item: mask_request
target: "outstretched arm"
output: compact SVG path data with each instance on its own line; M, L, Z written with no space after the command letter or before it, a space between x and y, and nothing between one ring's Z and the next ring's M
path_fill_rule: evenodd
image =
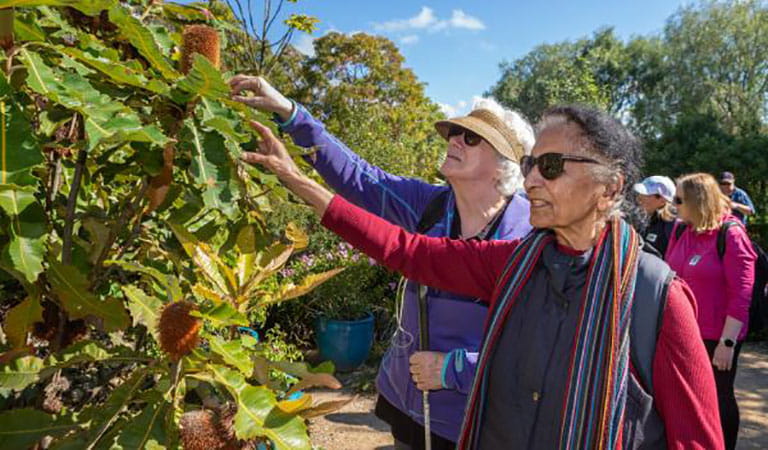
M259 144L260 153L245 152L242 157L246 162L259 164L274 172L287 188L310 204L322 220L322 224L365 253L389 267L422 284L490 301L499 278L510 254L518 243L511 241L468 241L433 238L411 233L355 206L338 196L334 196L327 190L301 173L282 144L267 127L255 122L251 124L263 138Z
M284 96L261 77L238 75L230 80L233 99L263 111L274 113L280 121L280 128L290 134L294 142L303 147L317 149L307 159L333 190L354 204L409 230L414 230L426 204L443 188L416 179L393 175L371 164L354 152L326 129L323 123L316 119L305 109ZM240 95L245 91L252 92L251 96Z

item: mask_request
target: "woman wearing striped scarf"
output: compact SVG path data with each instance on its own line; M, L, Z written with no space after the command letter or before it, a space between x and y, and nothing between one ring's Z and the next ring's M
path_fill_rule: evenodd
M461 241L413 235L336 197L300 172L278 140L264 126L253 124L263 137L259 153L245 154L245 161L261 164L273 171L288 188L308 202L323 218L323 224L374 258L417 282L481 298L490 304L477 371L458 446L463 449L533 448L538 449L690 448L719 449L723 447L714 382L705 349L699 338L692 293L661 260L641 251L641 240L633 228L619 217L623 192L636 181L641 150L638 141L619 123L602 113L581 107L559 107L544 113L532 154L521 161L527 193L531 203L531 224L537 229L520 241Z

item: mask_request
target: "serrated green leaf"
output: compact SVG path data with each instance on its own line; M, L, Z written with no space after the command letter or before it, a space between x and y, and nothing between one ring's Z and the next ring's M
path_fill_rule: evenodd
M244 376L249 377L252 375L254 367L249 351L241 345L240 341L225 341L220 337L213 335L208 335L207 338L210 345L211 351L222 357L225 363L238 369Z
M235 399L237 404L237 412L235 416L234 425L236 436L240 439L250 439L263 436L268 437L278 450L301 449L310 449L311 445L307 433L307 429L303 419L297 416L286 413L277 408L277 401L273 392L265 386L253 386L247 383L242 374L226 367L208 364L206 372L193 375L191 377L221 385L226 388Z
M48 357L45 361L46 367L57 368L70 367L81 363L90 362L107 361L115 355L98 342L90 341L82 341L71 345L59 353Z
M186 230L179 224L169 223L169 226L187 254L191 258L195 265L205 276L208 282L222 293L229 293L230 289L226 281L219 268L224 265L219 258L206 243L200 241L191 233Z
M160 311L163 305L161 301L155 297L148 295L142 290L134 286L129 285L121 287L128 301L127 305L133 319L134 326L141 324L145 326L158 343L159 341L157 330L157 325Z
M178 82L177 87L182 90L191 94L205 97L215 100L228 96L230 92L229 88L218 69L206 58L198 53L193 55L194 60L192 68L188 74Z
M153 80L155 83L149 83L145 76L139 72L135 71L129 66L120 61L110 59L102 56L96 57L77 48L58 46L56 50L73 58L97 70L110 78L113 82L123 85L127 85L149 90L158 94L167 95L170 88L159 80Z
M160 50L150 30L145 27L139 20L131 16L130 12L121 6L117 5L109 10L109 20L116 25L122 34L154 68L158 70L164 78L171 81L178 78L179 74L170 64Z
M20 390L38 381L41 372L44 368L44 363L42 359L34 356L24 356L26 357L17 358L4 365L0 365L0 385L4 389Z
M14 28L15 38L21 41L35 41L37 42L45 40L46 36L45 32L33 21L32 21L27 18L23 18L18 15L16 15L14 19Z
M192 154L192 163L190 167L190 173L199 187L203 188L203 199L206 206L220 211L230 217L235 211L236 200L238 196L237 185L233 181L233 172L235 168L228 155L228 150L223 137L217 132L209 131L204 133L192 119L186 119L180 145Z
M19 186L11 184L0 184L0 207L10 216L18 215L28 206L36 202L35 194L36 190L36 186Z
M52 6L69 6L77 9L87 15L91 16L95 16L103 10L108 9L114 4L116 0L4 0L0 6L4 7L29 7Z
M26 344L26 335L35 322L42 322L42 308L40 304L38 296L28 296L26 299L8 311L5 321L5 332L8 340L13 348L17 348Z
M140 414L129 422L120 433L117 439L117 444L123 448L134 449L157 448L160 446L164 446L168 439L168 436L164 426L164 420L170 408L170 404L162 399L162 395L158 392L154 391L148 394L147 405Z
M30 170L43 162L43 156L39 143L35 138L29 121L19 106L12 102L0 100L0 184L32 185L38 181L32 175Z
M103 320L103 324L106 331L112 331L125 328L129 323L129 317L122 304L119 300L112 298L103 301L87 289L89 284L85 276L78 271L76 267L51 261L47 272L53 289L63 306L71 318L84 318L91 315Z
M275 304L295 298L305 294L311 291L320 285L344 270L346 268L339 268L321 273L308 275L297 285L290 284L282 287L277 295L272 299L261 303L262 305Z
M0 266L9 268L22 275L27 283L34 283L39 275L43 270L42 262L45 254L46 225L45 212L39 202L28 203L17 215L10 216L11 225L9 229L10 241L4 246L0 255ZM12 208L19 210L18 204Z
M194 315L202 318L210 322L216 328L231 326L248 326L249 324L248 318L242 313L233 308L229 303L221 303L206 310L203 310L192 313Z
M25 449L30 447L45 436L58 436L78 427L73 421L71 416L56 417L37 410L29 409L17 409L0 413L0 448L7 449Z
M165 288L168 296L167 300L170 302L181 300L183 297L183 293L181 289L179 279L175 276L170 274L166 274L152 267L141 265L133 262L113 260L107 260L103 263L106 265L114 264L126 270L144 274L150 276L164 288Z

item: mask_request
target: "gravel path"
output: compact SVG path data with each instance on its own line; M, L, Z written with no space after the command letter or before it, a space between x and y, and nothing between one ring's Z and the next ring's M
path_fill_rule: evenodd
M321 418L313 419L310 425L310 431L313 443L316 447L328 450L393 450L393 444L388 425L377 418L373 414L375 395L368 394L359 396L351 403L339 411ZM738 400L741 412L741 425L738 446L738 450L755 449L768 450L768 343L747 343L743 348L740 358L736 384ZM322 391L311 393L317 402L351 397L353 394L347 392Z

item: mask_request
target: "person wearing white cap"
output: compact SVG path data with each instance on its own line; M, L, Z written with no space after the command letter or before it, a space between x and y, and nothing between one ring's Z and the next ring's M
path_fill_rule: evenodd
M669 177L657 175L645 178L641 183L634 184L634 190L637 194L639 204L649 216L649 222L642 234L647 243L654 247L664 257L670 237L676 219L676 215L672 205L676 190L675 184Z

